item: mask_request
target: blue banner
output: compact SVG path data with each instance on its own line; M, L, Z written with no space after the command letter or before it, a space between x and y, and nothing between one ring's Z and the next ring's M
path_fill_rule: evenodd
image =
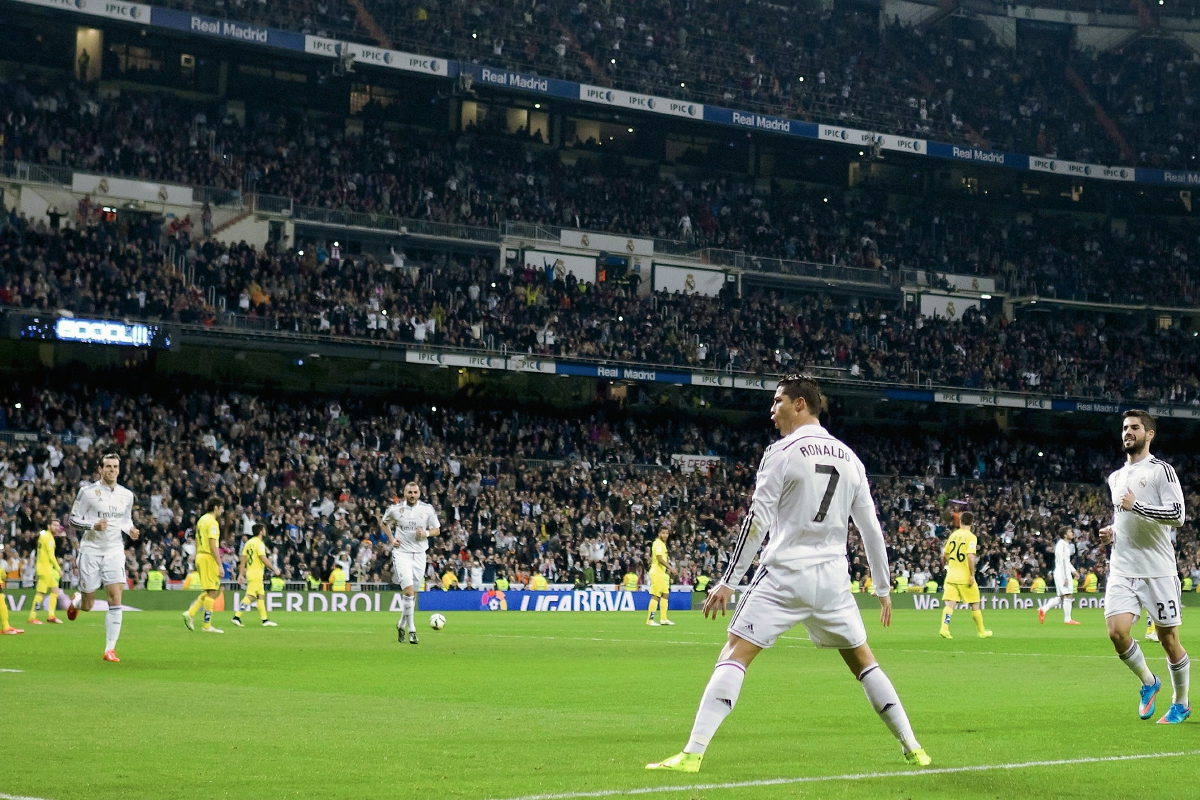
M580 96L580 84L564 80L512 72L506 70L470 63L458 62L457 68L459 74L469 74L473 79L490 86L511 89L515 89L564 98L578 100Z
M1030 169L1029 156L1021 154L998 151L968 146L953 145L932 141L928 141L927 146L928 155L935 157L969 161L974 163L1020 169Z
M814 123L771 116L706 105L704 109L704 120L720 124L810 138L818 138L820 128Z
M504 591L427 591L418 593L418 608L424 611L647 611L651 594L645 591L634 592L592 589L581 591L526 591L522 590ZM668 610L692 610L692 592L672 592L668 596Z
M250 24L158 7L152 7L150 17L151 25L238 41L304 52L305 48L305 38L303 34L262 27Z

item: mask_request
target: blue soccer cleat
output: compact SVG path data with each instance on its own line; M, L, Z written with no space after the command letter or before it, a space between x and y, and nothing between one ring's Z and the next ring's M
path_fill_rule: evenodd
M1143 685L1140 690L1140 694L1139 717L1144 720L1149 719L1155 713L1156 697L1161 687L1161 681L1156 675L1153 685Z
M1169 708L1167 713L1163 717L1158 720L1158 724L1178 724L1183 722L1189 718L1191 711L1190 705L1188 706L1173 703Z

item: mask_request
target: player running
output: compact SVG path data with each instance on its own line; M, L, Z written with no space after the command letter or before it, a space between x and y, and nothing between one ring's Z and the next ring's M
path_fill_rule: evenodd
M669 529L663 527L652 544L651 563L648 573L650 584L650 598L648 607L647 626L673 626L675 623L667 618L670 587L669 573L674 571L669 565L666 541L669 536ZM661 620L656 622L654 618L656 607L661 609Z
M120 458L114 453L107 453L101 458L100 480L86 485L79 490L70 513L69 524L79 534L78 563L81 591L73 597L72 605L83 611L91 611L95 600L95 593L101 586L105 587L108 605L105 621L106 638L103 661L120 662L115 650L123 622L122 593L127 581L122 533L137 541L140 532L132 523L133 492L116 482L120 471Z
M238 575L237 580L239 584L246 581L245 606L247 611L250 607L253 598L263 627L277 627L277 623L268 619L265 601L264 576L265 569L269 567L274 575L279 575L280 571L266 560L266 548L262 536L265 531L265 525L256 522L252 528L252 537L246 542L239 560ZM236 608L231 621L235 626L244 627L240 617L242 609Z
M698 773L706 749L721 723L735 707L747 668L758 654L797 624L803 624L817 648L835 648L863 687L870 703L899 742L906 762L925 766L932 762L916 739L896 691L871 652L862 619L850 589L847 549L848 525L851 517L859 529L881 608L881 623L887 628L891 620L890 579L886 548L862 462L847 446L826 432L817 419L826 402L815 379L792 374L779 381L770 412L782 438L767 448L759 468L752 503L726 571L703 605L704 617L724 615L730 598L769 533L755 576L738 603L728 629L728 639L703 695L688 742L681 753L645 768Z
M57 558L55 538L63 535L64 530L58 520L51 520L47 528L40 532L37 541L36 574L36 584L34 600L30 612L28 623L34 625L44 624L37 617L37 607L45 598L48 612L47 623L54 624L61 624L62 620L56 616L57 603L61 600L69 618L74 618L73 605L59 586L61 575L61 568Z
M1107 631L1119 657L1142 682L1139 709L1141 719L1149 719L1154 713L1161 682L1149 669L1144 655L1130 631L1144 606L1153 617L1160 642L1166 654L1173 687L1173 702L1158 724L1178 724L1189 718L1191 711L1188 699L1189 659L1177 636L1181 618L1181 586L1169 529L1183 525L1185 513L1184 499L1176 473L1169 464L1151 456L1149 448L1156 432L1156 420L1143 410L1127 410L1122 417L1122 441L1127 460L1124 466L1110 475L1107 481L1114 507L1114 522L1099 531L1102 544L1112 544L1109 578L1104 602Z
M980 600L980 590L975 577L977 561L977 538L970 528L975 519L971 511L963 511L960 515L960 527L952 533L943 549L943 559L946 566L946 573L943 600L945 610L939 633L942 638L951 639L949 625L957 603L968 605L977 629L978 638L990 638L994 633L985 629Z
M204 611L202 632L220 634L225 632L212 626L212 618L216 601L220 594L221 567L219 561L219 545L220 531L219 518L223 511L223 505L220 499L211 498L205 503L206 513L196 522L196 549L195 564L200 577L201 593L182 616L185 624L189 630L194 630L194 617L202 606Z
M1054 570L1053 575L1056 588L1056 597L1040 608L1038 614L1040 624L1044 624L1047 610L1062 606L1064 615L1064 625L1080 625L1071 617L1073 600L1073 579L1078 572L1071 562L1071 557L1076 553L1076 547L1073 542L1074 532L1070 526L1062 528L1060 538L1056 541L1054 553Z
M407 630L409 644L418 644L415 623L415 595L424 577L429 537L439 535L440 525L436 513L431 505L420 500L420 486L415 482L409 482L404 488L404 502L391 505L385 512L381 521L392 543L393 581L401 586L403 594L403 610L397 625L398 641L403 642Z

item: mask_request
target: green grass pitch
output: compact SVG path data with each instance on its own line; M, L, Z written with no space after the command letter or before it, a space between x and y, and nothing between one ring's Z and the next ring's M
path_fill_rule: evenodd
M1136 718L1137 682L1111 652L1099 610L1083 610L1081 627L1065 628L1057 611L1040 627L1033 611L996 611L985 615L996 638L978 641L967 613L956 615L954 641L939 640L935 612L899 611L889 631L865 611L872 647L903 698L917 734L939 768L990 766L1065 759L1077 763L915 775L836 653L815 650L799 629L752 665L736 709L715 738L699 776L648 773L643 766L680 750L724 634L724 625L702 619L698 612L674 614L675 628L647 628L640 613L449 613L446 630L433 632L420 612L420 645L397 644L394 614L275 614L279 629L261 629L253 611L244 630L231 626L228 613L216 615L224 636L188 632L175 612L126 613L118 664L102 663L103 614L93 613L61 626L40 626L0 643L0 698L7 744L0 766L0 795L71 800L146 798L499 798L621 791L649 787L680 787L652 798L1039 798L1194 797L1200 769L1200 717L1181 726L1160 726ZM690 788L713 784L869 773L888 775L766 785ZM1164 658L1158 645L1145 643L1154 670L1164 678L1159 715L1171 699ZM1083 762L1088 758L1171 753L1146 760Z

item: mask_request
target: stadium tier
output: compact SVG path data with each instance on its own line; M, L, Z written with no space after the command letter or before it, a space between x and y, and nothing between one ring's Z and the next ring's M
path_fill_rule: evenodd
M124 458L123 481L139 498L134 520L143 535L126 549L129 578L139 586L156 566L178 582L188 576L194 522L211 496L222 499L226 512L220 523L235 536L223 552L227 578L233 579L241 536L249 536L251 520L265 522L270 559L290 583L311 575L324 584L338 561L355 583L392 583L380 517L411 479L423 485L445 529L430 545L427 585L437 589L448 572L460 588L491 587L499 574L525 585L536 572L555 584L617 584L629 571L645 577L648 543L662 527L670 529L681 584L721 574L733 550L768 430L758 422L732 427L709 423L539 416L515 411L460 409L200 391L132 395L86 384L68 392L13 386L5 395L7 429L38 434L37 442L4 444L0 480L15 506L7 554L9 579L32 581L37 533L48 518L64 515L100 453L117 452ZM1112 448L1045 443L1009 437L880 435L849 430L843 434L875 477L874 491L895 571L919 587L937 576L948 511L972 510L979 520L981 585L1003 588L1012 574L1026 587L1050 570L1052 548L1062 526L1075 527L1079 567L1104 580L1108 568L1096 534L1109 514L1100 483L1117 464ZM1196 538L1191 522L1178 538L1181 575L1200 579ZM1200 510L1192 456L1170 454L1185 487L1189 512ZM688 473L671 466L673 453L716 457L711 468ZM65 581L75 582L73 545L63 545ZM865 577L865 556L855 543L851 555L852 575Z

